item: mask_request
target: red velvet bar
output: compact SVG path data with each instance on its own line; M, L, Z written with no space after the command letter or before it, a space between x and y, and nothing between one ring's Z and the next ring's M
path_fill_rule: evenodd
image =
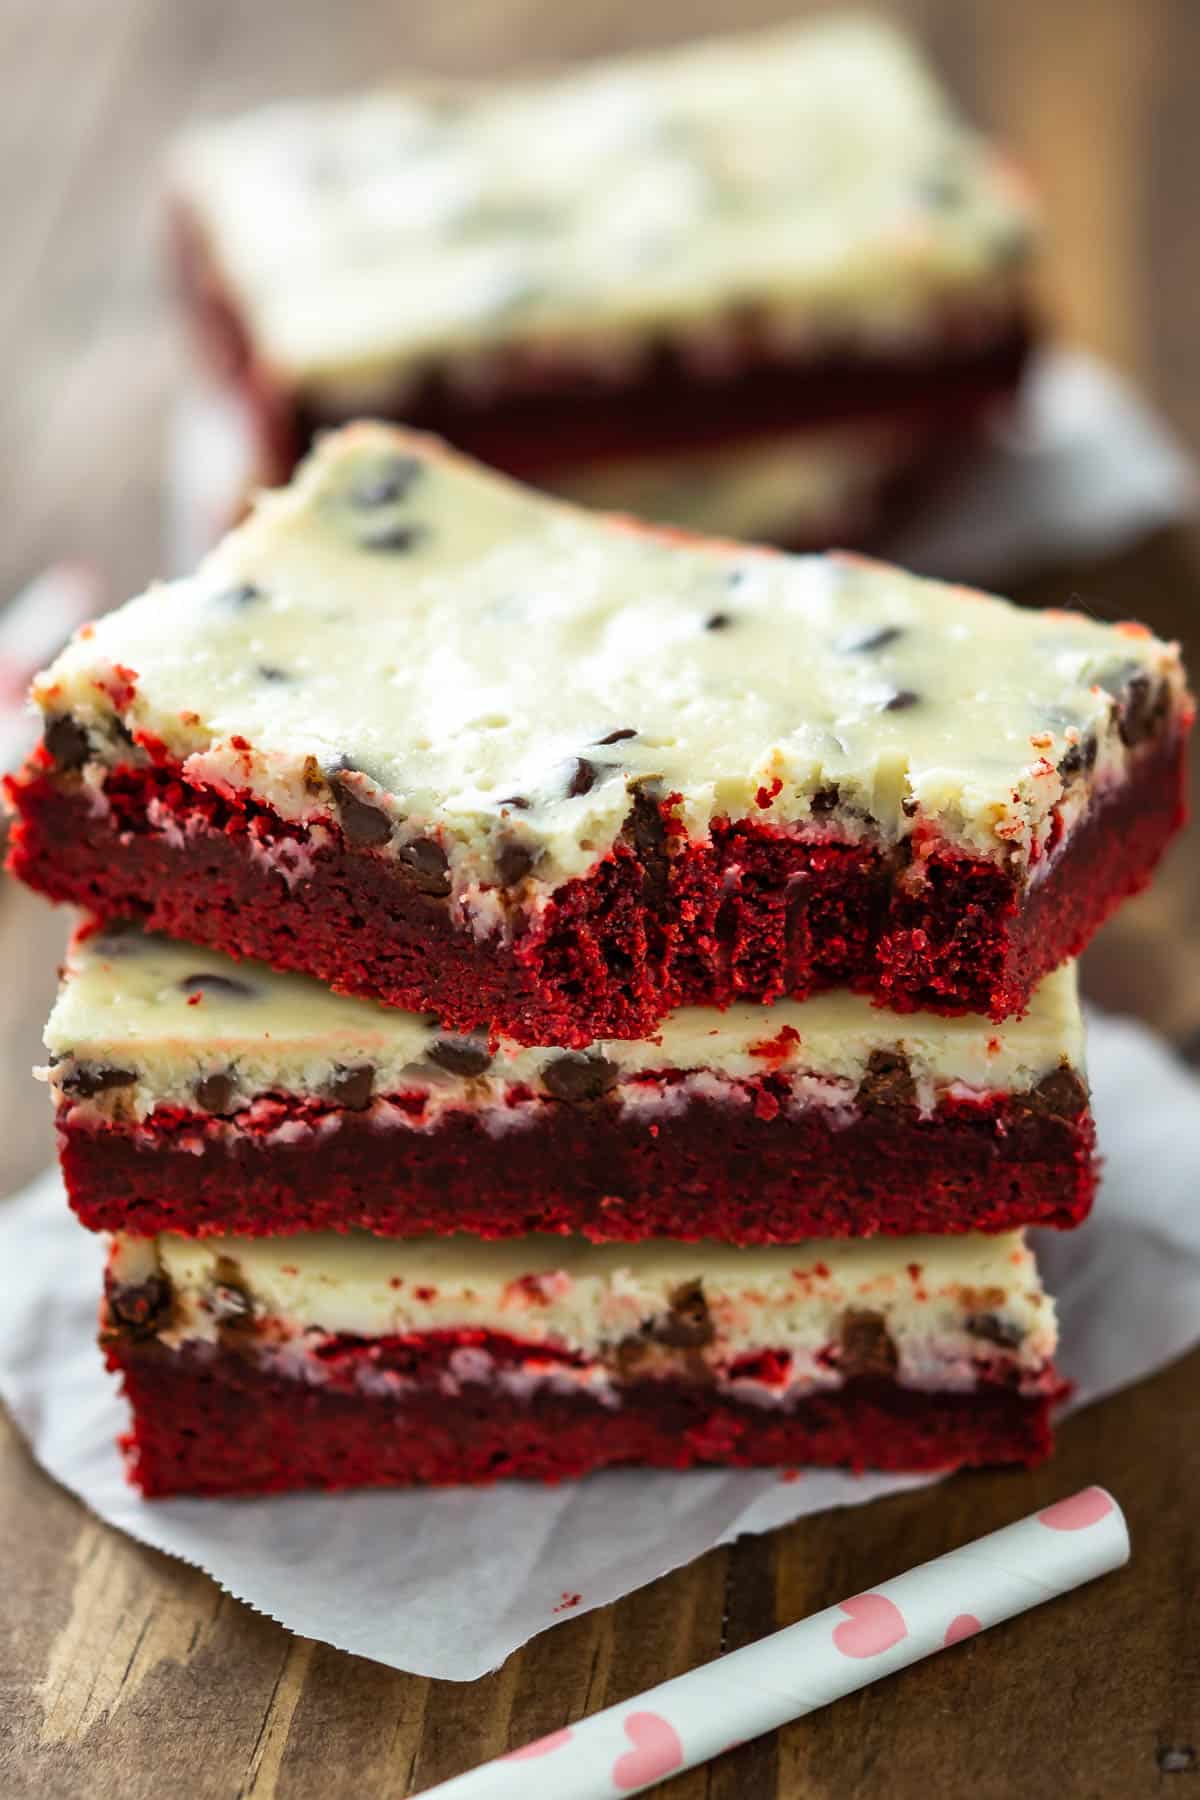
M467 1383L450 1399L434 1380L436 1356L425 1361L429 1379L399 1394L369 1393L339 1384L317 1386L267 1370L234 1351L167 1351L156 1344L120 1338L107 1344L108 1367L118 1372L133 1410L133 1429L123 1441L130 1479L149 1497L422 1484L478 1484L512 1476L554 1481L621 1464L683 1469L702 1464L729 1466L838 1466L921 1472L1006 1462L1034 1465L1050 1454L1052 1393L1024 1395L1001 1383L984 1383L971 1393L918 1391L874 1375L852 1378L841 1389L809 1394L789 1406L766 1406L722 1396L710 1386L676 1377L630 1381L616 1408L586 1394L541 1388L521 1398L485 1382Z
M55 772L44 749L6 787L17 816L8 857L12 872L51 898L83 905L102 920L133 915L165 934L314 975L337 990L436 1015L448 1031L494 1030L523 1043L584 1047L597 1038L647 1037L676 1006L805 995L830 985L850 985L894 1010L978 1011L998 1019L1022 1011L1041 976L1081 951L1112 910L1144 885L1184 815L1185 731L1170 721L1138 749L1127 780L1096 802L1028 887L999 864L935 844L914 868L912 842L896 853L873 843L808 842L755 821L717 821L703 842L672 835L670 802L638 801L620 841L590 875L567 883L507 941L478 939L453 923L440 879L340 838L310 848L311 876L291 887L268 866L273 847L307 835L245 794L229 799L189 784L173 766L119 768L108 775L102 809L74 771Z
M71 1204L86 1227L148 1237L158 1233L262 1235L361 1228L387 1237L463 1232L490 1239L531 1233L576 1233L597 1242L708 1238L745 1245L839 1237L1005 1230L1027 1225L1071 1227L1088 1215L1096 1187L1095 1132L1082 1082L1052 1078L1028 1095L945 1101L926 1119L910 1103L861 1110L849 1121L825 1107L789 1108L785 1082L765 1075L735 1101L692 1095L683 1106L626 1110L609 1095L582 1103L544 1101L531 1119L496 1131L477 1110L453 1109L422 1125L419 1096L412 1096L412 1128L319 1101L280 1096L226 1120L161 1106L139 1125L90 1119L66 1108L59 1129L60 1158Z

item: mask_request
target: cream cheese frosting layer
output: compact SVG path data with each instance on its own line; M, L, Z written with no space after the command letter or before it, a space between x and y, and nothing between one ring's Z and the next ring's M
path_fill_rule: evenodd
M490 86L412 85L357 98L277 105L193 132L179 146L173 182L247 322L259 357L293 384L349 411L368 409L383 380L399 385L448 358L452 378L474 394L495 382L497 357L515 351L554 362L580 354L596 380L628 381L653 331L671 331L701 378L726 376L747 307L760 308L768 334L785 350L848 338L901 347L934 329L948 301L1003 307L1026 271L1036 223L1024 182L959 118L909 42L882 21L849 18L579 67L547 78Z
M876 1054L904 1057L919 1104L929 1109L945 1094L1026 1093L1064 1064L1083 1074L1084 1040L1074 963L1057 970L1038 987L1025 1016L999 1024L972 1016L892 1015L851 992L835 991L765 1008L743 1002L723 1011L702 1007L680 1009L648 1040L599 1040L585 1054L442 1034L431 1018L332 993L316 981L127 929L93 934L72 942L44 1039L54 1062L47 1073L61 1103L111 1116L140 1118L164 1103L202 1110L209 1081L220 1082L218 1112L240 1111L265 1092L336 1099L353 1072L364 1072L355 1104L396 1093L421 1093L433 1107L507 1107L515 1085L554 1097L591 1068L633 1106L663 1096L644 1078L666 1072L704 1076L707 1094L770 1074L789 1081L798 1102L850 1106Z
M848 1334L866 1328L902 1383L920 1387L970 1387L981 1366L1001 1361L1033 1386L1044 1376L1056 1342L1055 1312L1021 1232L995 1236L816 1242L757 1250L659 1241L630 1247L537 1237L491 1242L462 1237L394 1241L362 1235L308 1234L295 1238L115 1239L109 1289L139 1288L156 1276L169 1284L170 1308L156 1333L167 1346L223 1341L228 1327L251 1328L276 1349L311 1353L330 1335L372 1339L417 1334L483 1331L615 1367L616 1352L634 1339L658 1349L663 1371L698 1353L719 1374L759 1350L790 1354L792 1383L836 1385L848 1371Z
M1106 626L1078 613L1033 611L854 557L795 557L649 532L539 496L415 434L362 424L326 438L289 488L269 495L191 578L155 589L81 631L33 690L51 723L68 714L89 733L91 764L83 772L101 809L106 764L130 760L128 733L177 760L198 787L250 795L309 832L275 850L249 843L286 880L303 879L306 855L339 827L378 856L443 856L456 919L485 936L609 854L640 791L672 798L682 831L702 842L715 818L749 819L814 838L942 841L1021 871L1064 842L1097 793L1119 782L1137 745L1136 708L1157 718L1186 704L1178 652L1137 626ZM169 836L180 828L165 808L150 821Z

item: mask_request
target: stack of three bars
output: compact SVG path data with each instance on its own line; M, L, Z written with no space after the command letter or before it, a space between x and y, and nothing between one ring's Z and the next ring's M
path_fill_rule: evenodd
M410 434L362 425L336 435L187 581L151 593L80 635L37 686L45 745L11 787L14 870L46 894L87 907L48 1033L64 1173L82 1222L114 1232L102 1336L134 1407L130 1471L148 1494L579 1473L605 1464L821 1463L915 1469L1037 1458L1049 1449L1056 1331L1022 1227L1078 1223L1092 1200L1095 1167L1072 958L1113 906L1144 882L1177 821L1189 703L1176 653L1140 628L1022 610L847 557L795 558L634 528L534 496Z

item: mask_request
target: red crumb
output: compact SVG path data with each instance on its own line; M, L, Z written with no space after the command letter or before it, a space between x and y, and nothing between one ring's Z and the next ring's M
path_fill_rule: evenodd
M433 1301L437 1295L437 1288L430 1286L421 1286L416 1288L415 1293L418 1300L427 1303Z
M190 1006L195 1006L200 1004L203 998L203 994L199 991L188 996L186 1003Z
M995 1055L1000 1053L1002 1047L1000 1038L992 1037L988 1039L987 1048L989 1055Z
M1114 629L1121 634L1131 638L1147 639L1151 637L1152 633L1146 625L1135 621L1123 621L1115 624Z
M922 1271L922 1265L918 1263L914 1262L907 1265L907 1272L911 1280L915 1283L921 1279Z
M801 1041L799 1032L792 1026L785 1024L773 1038L757 1041L748 1047L749 1054L756 1058L778 1063L787 1060L793 1049L799 1045Z
M785 1469L780 1472L779 1478L782 1483L795 1483L803 1478L803 1471L796 1469Z
M565 1591L561 1595L558 1604L552 1609L556 1613L576 1607L580 1604L582 1597L580 1593L572 1593Z
M760 786L756 793L756 804L761 810L769 807L782 789L783 783L781 778L775 776L772 780L769 790L766 786Z
M235 735L230 738L231 747L240 752L249 752L251 748L250 742L240 735Z

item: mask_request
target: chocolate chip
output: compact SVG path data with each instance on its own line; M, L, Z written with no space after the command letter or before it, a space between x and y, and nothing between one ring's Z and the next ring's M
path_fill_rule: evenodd
M636 737L638 733L634 728L619 728L596 740L597 745L606 746Z
M206 1304L209 1311L221 1327L236 1330L253 1322L254 1313L253 1301L246 1288L224 1270L234 1267L223 1257L217 1260L217 1277L209 1288Z
M260 664L257 671L260 679L273 683L286 683L292 679L289 673L279 666L267 664Z
M889 712L904 710L920 703L920 696L915 691L907 689L899 689L894 692L884 705L883 710Z
M617 1083L620 1073L618 1066L600 1055L592 1053L564 1053L547 1062L541 1072L542 1085L554 1098L569 1102L586 1102L600 1098Z
M896 626L884 626L846 647L848 654L868 654L882 649L892 644L904 635L903 628Z
M396 455L374 465L355 480L349 491L349 499L352 506L364 510L375 509L395 502L405 497L421 473L422 465L418 459L410 456Z
M181 991L187 995L201 993L227 999L251 999L256 997L256 989L249 983L240 979L215 973L201 972L184 977L178 984Z
M1076 774L1086 771L1090 772L1096 761L1098 745L1094 736L1090 735L1069 746L1057 766L1057 772L1064 783Z
M428 534L426 526L418 524L407 525L397 524L358 539L358 547L366 551L386 553L405 553L414 549Z
M398 854L399 861L405 865L417 890L430 897L444 898L449 895L451 888L448 857L441 846L430 838L417 838L402 847Z
M392 834L392 821L382 809L361 799L349 786L336 775L330 775L330 785L337 808L339 823L348 842L356 847L378 847L389 842Z
M965 1330L969 1335L1002 1348L1014 1348L1020 1345L1025 1335L1024 1329L1016 1322L992 1311L969 1314L965 1320Z
M840 801L840 791L836 782L824 786L814 791L810 804L811 812L819 814L828 813L836 808Z
M196 1081L193 1086L193 1095L201 1109L212 1114L223 1114L229 1111L236 1091L236 1084L229 1072L215 1072Z
M127 1333L138 1338L154 1335L168 1320L172 1311L173 1295L169 1280L161 1274L154 1274L142 1282L125 1284L114 1283L109 1287L106 1298L109 1317Z
M99 1093L134 1085L138 1078L134 1071L118 1067L83 1063L76 1063L71 1071L62 1078L61 1085L62 1091L74 1098L87 1099Z
M1140 672L1132 677L1119 700L1120 709L1118 727L1122 743L1128 748L1134 747L1155 735L1165 718L1168 706L1169 691L1166 682L1155 684L1147 674Z
M643 866L643 897L648 907L657 908L666 900L669 880L669 858L667 848L667 832L657 799L648 784L634 782L630 789L634 796L632 809L626 819L623 832Z
M68 714L47 719L44 727L42 740L44 747L60 769L67 770L79 768L88 760L90 749L87 732Z
M915 1085L907 1057L902 1052L879 1049L872 1052L864 1075L859 1086L857 1097L859 1108L871 1112L890 1112L916 1107Z
M323 1090L324 1097L348 1111L363 1111L369 1106L372 1098L375 1075L374 1065L369 1064L351 1066L335 1065L330 1078Z
M216 603L236 611L244 609L259 602L265 598L264 590L252 583L241 583L220 592L215 597Z
M500 807L508 807L523 811L529 809L531 803L527 797L520 795L512 795L499 800L496 804Z
M670 1313L663 1318L656 1319L647 1330L647 1335L655 1342L671 1348L694 1349L709 1345L714 1341L715 1331L701 1282L694 1280L680 1285L669 1296Z
M597 773L596 765L583 758L576 758L570 770L566 788L566 797L575 797L584 795L590 791L595 784Z
M732 615L721 611L717 611L708 616L705 622L705 630L712 632L724 630L730 627L733 623Z
M507 888L516 886L530 873L540 856L540 850L515 838L508 838L501 841L495 855L496 871L501 885Z
M1088 1088L1080 1076L1069 1064L1063 1063L1054 1070L1043 1076L1029 1093L1021 1098L1022 1106L1037 1117L1077 1118L1088 1107Z
M901 799L900 809L903 816L910 819L916 816L919 808L917 800L911 796L906 796Z
M443 1037L436 1040L427 1052L428 1060L449 1073L464 1077L473 1077L483 1074L491 1064L493 1059L483 1039L467 1037Z
M887 1330L883 1316L872 1309L849 1309L843 1316L841 1325L839 1367L846 1378L865 1376L894 1377L898 1362L897 1349Z

